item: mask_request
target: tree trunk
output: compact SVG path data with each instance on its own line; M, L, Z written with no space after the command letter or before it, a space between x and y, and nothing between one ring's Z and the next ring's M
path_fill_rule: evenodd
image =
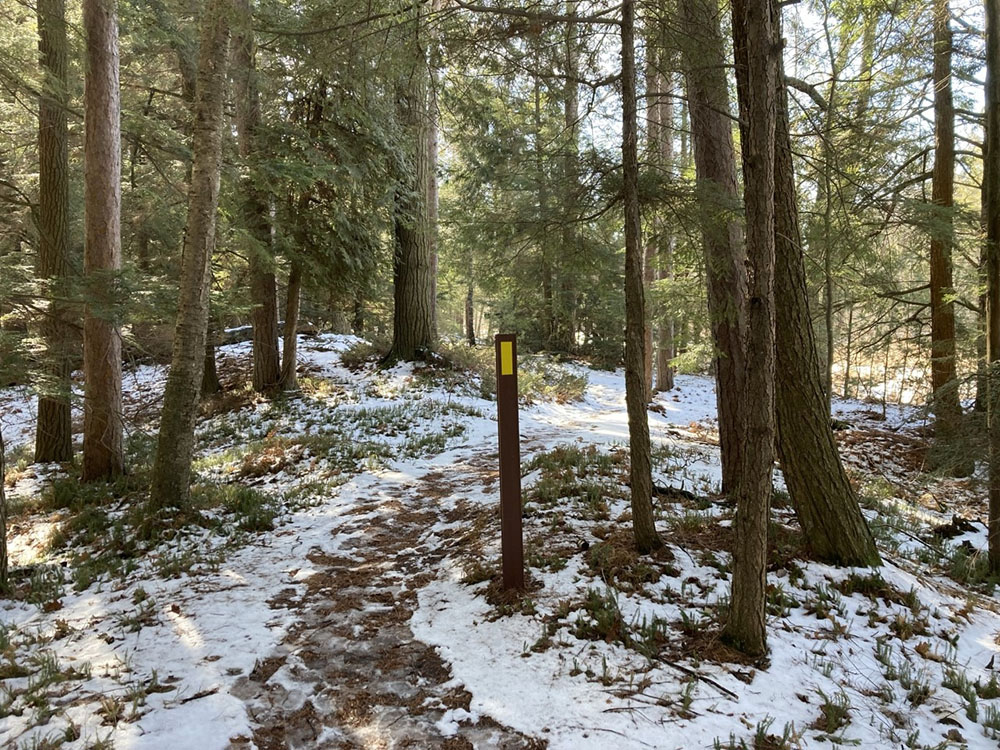
M68 91L67 62L67 37L64 0L39 0L37 7L40 52L43 75L42 91L39 97L39 197L38 218L39 240L36 275L41 284L47 308L40 326L45 350L45 379L38 400L34 461L41 463L73 461L71 409L70 405L73 327L66 280L70 273L68 238L69 232L69 181L67 113Z
M934 82L935 158L932 176L932 200L937 209L931 230L930 257L932 399L935 417L935 438L928 457L930 469L944 469L958 476L968 475L974 466L958 451L957 442L960 437L962 415L956 378L955 345L955 326L952 270L954 170L954 113L951 76L952 41L948 0L934 0Z
M674 92L672 73L658 76L658 84L664 94L657 101L658 152L657 161L661 169L672 178L674 165L673 134L674 109L672 96ZM658 332L656 375L656 390L660 392L672 390L674 386L674 372L671 362L675 354L674 334L675 322L672 316L661 314ZM659 223L658 251L659 265L657 278L661 280L673 279L673 253L676 241L671 228L661 217Z
M476 346L476 333L474 315L474 286L471 282L468 286L465 302L465 316L466 339L469 346Z
M622 116L623 192L625 231L625 309L626 313L625 362L626 397L629 428L631 499L635 545L639 553L645 554L661 547L662 542L655 528L652 501L651 447L648 427L647 390L644 375L644 324L645 308L643 287L641 223L638 189L638 166L636 79L634 51L634 0L624 0L622 7L621 41L622 45Z
M645 243L645 254L643 262L643 274L644 294L647 305L644 329L644 380L647 391L647 401L652 399L654 383L654 345L653 312L651 300L653 282L656 276L656 262L659 239L662 228L657 220L655 209L651 209L647 221L650 230ZM659 121L660 111L655 93L659 92L661 78L657 69L658 63L656 51L658 47L656 36L651 28L647 28L645 85L646 89L646 159L651 169L656 170L660 165L658 160L661 123Z
M730 615L723 631L727 641L747 654L756 656L766 654L765 599L767 544L775 441L774 396L775 375L774 244L774 156L776 75L774 41L769 0L734 0L732 8L735 66L739 103L747 232L748 286L746 368L740 392L726 395L741 399L743 453L734 493L737 509Z
M840 459L829 418L820 362L809 309L807 283L799 226L784 77L779 56L775 142L775 252L776 354L778 441L782 470L796 514L814 556L831 564L864 566L880 564L878 552ZM780 9L774 8L775 38L781 42Z
M989 526L988 537L990 570L994 574L1000 573L1000 0L985 0L986 16L986 69L983 201L983 221L985 240L984 255L987 259L988 301L987 328L989 410Z
M563 94L563 137L565 141L561 167L562 230L561 235L561 270L558 283L556 325L556 349L571 353L576 352L576 290L573 278L576 262L579 252L579 231L577 222L579 215L579 109L579 29L576 21L570 20L565 23L565 67L566 79ZM566 15L572 20L577 16L578 0L565 0Z
M83 0L83 17L86 45L84 162L85 241L84 271L88 296L84 324L84 364L85 386L83 460L82 476L85 481L108 479L124 472L121 339L116 316L116 275L121 267L120 211L121 205L120 91L119 81L118 29L114 0Z
M171 366L166 384L153 476L151 502L153 509L184 506L189 499L191 467L195 447L194 434L204 362L209 305L209 285L219 191L222 144L225 123L223 115L229 35L229 21L233 0L209 0L203 12L198 73L191 184L189 188L187 221L182 256L179 300Z
M216 340L217 336L216 327L212 321L211 306L210 307L206 332L203 373L200 390L200 394L203 398L221 392L222 388L218 373L216 357Z
M300 262L293 261L289 276L288 284L286 292L285 325L283 335L281 380L281 390L286 391L298 391L297 370L297 332L299 320L302 280L302 267Z
M432 170L436 160L430 107L426 53L424 39L426 18L417 4L415 11L411 43L414 64L397 91L400 118L410 145L409 169L396 192L394 215L394 291L393 340L387 361L424 359L435 348L434 293L433 263L436 231L432 218L430 200L433 196L432 182L437 179Z
M277 290L272 252L268 201L265 194L255 185L253 160L261 148L257 135L261 115L256 66L256 48L252 24L252 12L249 0L236 0L238 17L232 39L235 122L244 176L241 181L242 204L241 209L243 226L249 239L248 258L250 283L252 336L252 386L259 393L270 393L278 387L281 374L278 338Z
M740 394L746 329L745 299L747 295L746 256L739 225L734 217L739 209L736 169L731 124L724 41L722 37L719 5L713 0L681 0L682 23L687 43L682 48L687 83L701 228L704 248L710 322L715 346L714 364L722 465L722 492L729 494L735 488L739 472L742 438L739 431L739 400L730 394Z

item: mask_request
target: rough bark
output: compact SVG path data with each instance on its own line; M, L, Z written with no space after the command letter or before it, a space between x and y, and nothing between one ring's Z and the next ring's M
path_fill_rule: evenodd
M203 13L195 110L192 170L181 268L180 293L171 365L166 384L153 476L151 502L153 509L184 506L189 498L191 467L194 450L194 433L205 354L212 252L214 248L224 122L223 114L229 35L229 20L233 0L209 0Z
M990 571L1000 574L1000 0L985 0L987 53L986 68L984 161L983 197L984 255L987 261L987 342L989 405L989 523L988 538Z
M644 296L647 302L644 330L644 380L647 391L647 400L651 400L654 386L654 338L652 306L650 302L653 284L656 274L656 262L658 241L661 228L655 217L655 207L647 221L650 230L646 238L643 265ZM645 81L646 91L646 162L655 170L659 165L657 159L661 125L659 121L660 114L657 97L653 95L659 91L661 77L657 71L656 38L648 29Z
M959 475L968 475L972 467L958 454L956 443L960 435L962 415L956 378L955 321L953 300L952 247L954 239L953 219L955 147L954 110L951 78L952 41L948 0L934 0L934 88L935 158L932 176L932 201L937 208L931 229L930 257L931 327L931 372L935 435L929 458L929 468L946 470Z
M673 73L658 76L660 89L665 95L657 99L658 148L657 162L664 174L672 176L674 164L673 133L674 108L673 101ZM675 354L674 331L676 325L672 315L661 315L657 336L656 390L660 392L672 390L674 386L674 371L671 362ZM661 280L673 279L673 256L676 239L671 228L661 218L658 228L658 245L657 252L659 264L657 278Z
M742 441L739 431L739 399L727 395L740 393L743 368L743 343L746 331L745 301L747 294L746 255L737 218L738 196L736 169L731 125L724 41L722 36L719 4L712 0L681 0L680 6L686 43L682 48L687 87L699 205L699 219L704 248L710 322L715 348L714 364L722 465L722 492L731 493L738 479Z
M67 61L67 37L64 0L38 0L37 11L41 63L43 78L38 117L39 195L38 218L39 240L36 274L47 302L40 333L44 343L46 379L38 399L34 461L39 462L69 462L73 457L70 397L73 350L72 310L67 301L66 279L70 274L69 251L69 178L67 108L68 92Z
M563 94L563 135L565 142L563 149L561 169L562 173L560 197L562 208L561 255L561 270L558 281L555 323L556 329L554 347L558 350L573 353L576 349L576 289L573 280L575 259L579 252L578 207L579 189L579 127L580 121L579 88L579 30L576 21L570 20L565 23L565 57L564 66L566 77ZM575 19L577 15L577 0L567 0L565 6L566 14L569 19Z
M293 261L286 290L285 323L283 334L281 379L281 390L286 391L293 391L298 390L297 372L297 339L301 297L302 279L302 267L300 262Z
M467 290L464 315L465 320L466 340L469 346L476 346L476 339L474 313L474 285L470 283Z
M435 347L434 294L434 260L436 229L430 207L436 176L432 169L436 160L429 94L429 77L424 38L426 19L420 6L416 6L416 17L412 25L411 49L414 64L397 88L398 113L409 144L409 167L396 190L394 213L394 289L393 340L387 359L410 361L426 357Z
M644 375L644 328L645 306L643 288L641 222L638 190L638 161L634 12L634 0L625 0L622 5L621 39L622 43L622 116L623 192L625 231L625 310L626 314L625 359L626 398L630 443L631 509L636 550L643 555L663 546L655 527L652 502L651 448L648 425L647 390Z
M206 336L203 371L200 390L201 397L207 397L221 392L222 386L219 378L216 357L216 345L217 333L210 310L206 330Z
M240 188L242 196L241 215L243 226L249 239L248 259L250 283L252 337L252 384L255 391L266 394L278 387L281 371L278 338L277 286L273 265L268 201L266 195L256 186L253 171L253 159L260 149L258 136L261 114L256 66L256 46L253 30L250 0L236 0L237 19L232 39L235 118L239 153L243 171Z
M122 372L121 339L116 314L116 275L121 267L120 219L121 197L120 175L121 167L118 27L114 0L83 0L83 18L86 46L86 62L84 108L84 181L85 227L84 271L88 296L84 325L84 367L85 385L83 459L82 476L85 481L108 479L124 472L122 408Z
M828 414L820 361L810 315L804 258L800 234L784 78L779 55L775 141L775 262L777 415L781 466L797 517L814 556L832 564L864 566L881 564L877 549L840 459ZM775 37L780 41L780 10L775 8Z
M730 613L723 632L727 641L751 656L766 654L765 599L767 545L775 438L774 399L775 361L774 262L774 149L776 98L775 52L769 0L733 0L732 9L735 65L739 104L744 185L748 279L746 367L740 392L728 395L741 400L741 435L743 442L739 474L734 490L737 512Z

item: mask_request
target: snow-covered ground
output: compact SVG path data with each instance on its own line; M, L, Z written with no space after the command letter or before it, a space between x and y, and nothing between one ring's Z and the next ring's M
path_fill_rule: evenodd
M983 494L975 483L926 479L899 455L892 436L918 443L922 418L915 409L838 401L834 415L851 425L837 434L885 555L881 574L830 568L803 555L790 509L775 508L777 548L769 575L769 662L734 663L713 635L727 601L732 509L717 494L720 476L713 383L705 377L680 376L675 390L658 396L649 416L654 443L658 525L670 551L645 561L628 556L627 429L623 375L570 366L589 380L581 401L537 403L521 408L525 533L531 590L521 599L504 599L492 583L499 554L494 404L480 397L473 376L450 377L419 367L346 369L340 359L353 337L322 335L300 339L302 395L269 403L238 390L200 422L197 469L203 482L231 488L250 486L274 502L274 530L238 529L228 510L205 509L219 523L182 527L109 571L77 572L108 541L99 535L84 549L48 548L68 524L72 512L36 502L61 476L55 467L11 466L12 542L13 565L25 566L18 599L0 601L0 745L27 748L518 747L605 748L822 747L831 744L871 748L998 747L1000 691L994 675L1000 608L985 588L968 586L969 554L985 547ZM162 368L140 366L126 380L126 418L134 436L153 434L164 375ZM0 390L0 426L13 456L32 440L33 402L26 389ZM246 367L249 343L221 348L224 374ZM99 498L109 524L126 523L125 499ZM959 513L967 519L949 542L939 542L930 531Z

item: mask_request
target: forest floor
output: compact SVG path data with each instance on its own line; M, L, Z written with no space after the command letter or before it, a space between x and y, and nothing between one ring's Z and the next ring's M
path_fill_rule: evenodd
M746 664L717 640L728 598L733 508L717 494L720 473L711 379L684 375L651 406L658 526L669 547L656 557L636 558L629 545L627 430L622 374L537 362L527 380L567 385L521 406L525 538L530 591L513 599L499 593L495 407L477 375L444 366L380 368L343 352L359 348L352 337L321 335L300 340L302 393L270 402L254 398L245 385L247 343L219 351L227 392L207 405L200 426L193 510L149 524L140 506L164 378L164 369L145 365L129 372L125 388L131 475L109 487L85 487L56 467L29 465L33 403L25 388L0 390L0 422L7 444L15 597L0 601L0 746L16 748L554 748L784 748L840 746L871 748L996 748L1000 737L999 602L983 571L985 492L981 481L933 478L919 472L927 435L924 417L913 409L837 401L838 440L886 562L880 570L837 569L810 560L778 476L768 576L770 659Z

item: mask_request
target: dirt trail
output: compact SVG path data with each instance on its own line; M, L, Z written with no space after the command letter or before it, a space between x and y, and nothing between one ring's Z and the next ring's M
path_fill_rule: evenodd
M352 536L339 557L314 551L308 558L318 572L307 579L307 591L298 599L292 588L278 595L273 604L297 608L302 617L276 652L235 685L232 693L245 700L254 729L253 741L260 750L303 748L501 748L510 750L544 748L547 742L521 734L484 716L473 722L468 719L470 693L452 682L450 668L432 648L415 639L409 623L417 604L417 591L437 575L439 563L465 541L460 534L442 540L429 530L441 520L435 501L473 483L493 485L485 453L455 467L447 477L435 472L411 482L386 483L375 498L360 501L347 522L336 533ZM472 528L473 517L490 511L460 501L447 520ZM248 747L250 738L234 738L231 750Z

